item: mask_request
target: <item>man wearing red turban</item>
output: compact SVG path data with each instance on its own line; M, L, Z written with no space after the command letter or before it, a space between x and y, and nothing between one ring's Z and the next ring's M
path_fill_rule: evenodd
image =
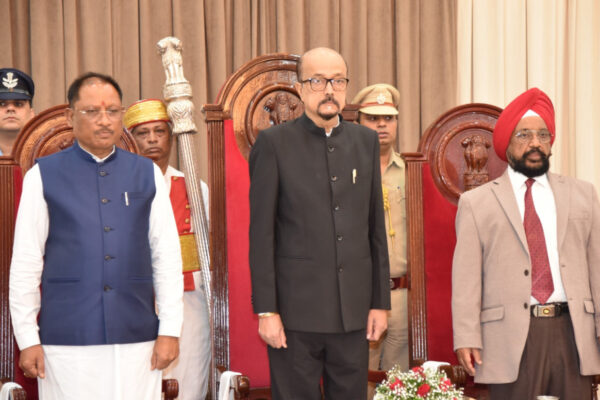
M554 108L551 101L545 93L535 87L518 96L501 114L494 130L494 148L499 157L508 162L507 171L500 177L461 196L456 219L457 242L453 262L453 293L452 298L454 345L460 363L479 382L489 384L491 399L532 399L539 395L555 395L562 400L591 398L592 375L600 374L600 349L598 341L600 328L600 286L600 207L595 188L589 183L548 172L552 145L555 138Z

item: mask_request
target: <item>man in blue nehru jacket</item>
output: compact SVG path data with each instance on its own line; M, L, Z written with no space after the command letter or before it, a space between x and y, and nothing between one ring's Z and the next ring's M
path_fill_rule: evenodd
M178 355L180 333L183 320L181 258L177 229L161 171L151 160L115 147L122 131L122 91L112 77L94 73L87 73L74 81L69 88L67 118L72 125L76 143L66 150L38 160L24 178L22 196L17 217L10 280L10 307L15 336L21 352L20 365L27 377L38 377L40 399L161 399L161 371Z

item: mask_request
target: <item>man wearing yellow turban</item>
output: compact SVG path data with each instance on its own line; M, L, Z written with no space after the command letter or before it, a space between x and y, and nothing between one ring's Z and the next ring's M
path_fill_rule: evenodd
M163 378L176 378L179 383L179 400L189 400L204 399L207 393L210 358L210 329L207 304L200 272L200 268L191 221L192 216L185 185L184 174L169 165L169 160L173 140L170 122L165 106L160 100L150 99L136 102L127 109L124 118L124 124L135 140L141 154L153 160L163 173L171 201L180 238L183 264L184 290L184 321L180 339L180 355L163 373ZM208 188L205 183L201 182L203 199L207 210Z

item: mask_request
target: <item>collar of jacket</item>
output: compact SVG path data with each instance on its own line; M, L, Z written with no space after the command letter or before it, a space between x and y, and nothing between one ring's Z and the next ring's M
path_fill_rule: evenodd
M325 131L322 127L318 127L304 112L299 119L304 128L310 132L317 135L322 137L326 137ZM335 136L341 133L343 129L343 118L341 114L338 114L339 119L339 123L337 127L333 128L332 132L330 136Z
M86 161L93 163L97 163L97 162L89 153L82 149L77 140L75 140L75 141L72 147L71 147L73 151L75 151L80 157ZM111 161L115 159L119 150L119 149L116 145L115 147L115 151L107 158L100 163L106 163Z

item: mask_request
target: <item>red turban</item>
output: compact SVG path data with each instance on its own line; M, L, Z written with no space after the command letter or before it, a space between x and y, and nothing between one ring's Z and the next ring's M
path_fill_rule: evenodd
M555 115L553 105L550 99L544 92L537 88L531 88L514 99L502 112L497 120L493 134L493 138L494 148L498 157L507 162L506 153L513 131L525 113L529 110L536 112L544 121L548 129L551 133L551 143L553 143L555 138Z

